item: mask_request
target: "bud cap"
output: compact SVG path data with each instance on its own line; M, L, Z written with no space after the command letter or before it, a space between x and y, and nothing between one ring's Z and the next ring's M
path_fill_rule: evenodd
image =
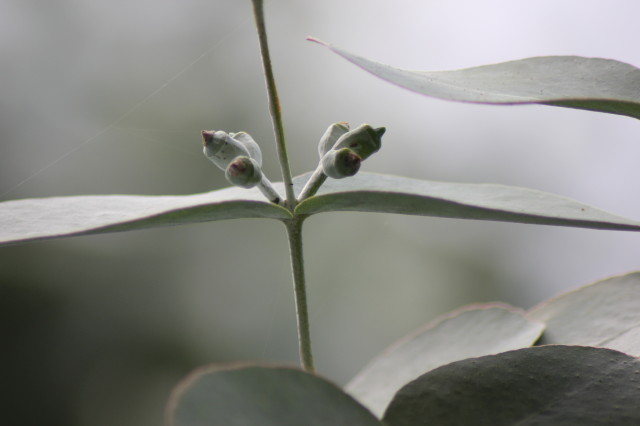
M374 128L367 124L363 124L358 127L344 134L338 139L333 148L333 149L350 148L363 160L370 156L381 148L381 138L386 130L384 127Z
M224 131L202 131L203 143L203 152L206 157L224 171L228 164L234 159L239 156L244 156L249 157L250 153L242 143L232 137Z
M352 150L348 148L344 148L337 150L331 150L321 158L321 165L323 170L326 175L335 179L339 179L355 175L359 170L361 163L361 158Z
M349 131L350 127L347 122L338 122L329 126L321 138L318 147L318 152L321 159L329 150L333 149L336 142L340 137Z
M225 171L225 177L231 184L245 188L251 188L259 184L263 177L260 167L257 161L246 156L239 156L229 163Z

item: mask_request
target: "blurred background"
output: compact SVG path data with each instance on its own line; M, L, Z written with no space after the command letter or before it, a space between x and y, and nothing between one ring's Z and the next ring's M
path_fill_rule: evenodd
M432 180L498 183L530 187L567 196L623 216L640 219L639 179L640 125L632 118L559 108L534 106L506 107L459 104L422 97L379 80L304 38L310 34L368 58L404 68L430 70L455 69L533 56L566 54L612 58L640 66L639 1L586 2L578 0L488 1L266 0L267 23L294 175L316 168L316 141L330 123L338 121L387 127L382 151L362 165L364 170ZM279 364L297 364L295 317L284 228L272 220L238 220L128 233L71 238L0 248L0 425L130 426L159 425L170 389L191 370L203 364L253 360ZM104 0L78 1L0 0L0 89L0 199L90 194L190 194L228 186L223 175L201 154L200 129L247 130L261 143L268 177L280 180L249 0ZM378 352L403 335L443 313L470 303L500 300L526 309L561 291L640 268L640 238L630 233L374 214L336 213L315 216L306 223L305 240L313 343L319 372L342 385Z

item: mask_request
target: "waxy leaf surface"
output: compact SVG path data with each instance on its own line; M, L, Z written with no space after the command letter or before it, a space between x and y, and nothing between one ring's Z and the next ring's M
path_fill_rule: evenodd
M329 425L344 426L382 426L381 422L365 408L335 385L320 377L293 368L246 366L212 367L195 372L176 388L170 400L168 411L168 424L172 426L220 426L243 425L278 426L325 426Z
M427 216L513 222L599 229L640 231L640 222L620 217L594 208L571 199L535 190L496 184L477 184L428 181L395 176L367 173L361 173L351 178L339 180L328 179L315 197L307 199L298 205L295 213L304 214L313 214L329 211L352 211L394 213Z
M328 179L316 195L300 203L296 209L297 214L309 215L331 211L354 211L394 213L440 217L488 220L613 230L640 231L640 222L616 216L567 198L529 189L491 184L473 184L438 182L369 173L360 173L354 177L338 180ZM151 228L228 219L251 218L287 219L292 217L285 208L267 202L258 190L232 187L201 194L176 196L145 196L123 195L57 197L15 200L0 202L0 245L35 240ZM296 178L294 182L298 192L308 178L309 174ZM282 191L282 184L275 184L276 188Z
M369 60L329 44L310 38L377 77L417 93L432 97L455 101L491 104L541 104L574 108L617 114L640 118L640 69L625 63L608 59L571 56L554 56L536 57L451 71L417 71L401 69Z
M207 193L181 196L144 196L120 195L55 197L6 201L0 204L0 244L60 237L142 229L156 227L237 218L273 218L277 219L290 217L285 209L267 202L257 190L247 190L233 187Z
M527 316L531 319L544 322L547 327L539 344L571 344L604 347L621 351L634 356L640 356L640 271L626 275L610 278L569 292L551 299L531 309Z
M429 371L454 361L512 350L532 346L539 337L545 326L541 323L527 320L521 311L505 305L477 305L467 307L440 318L397 342L376 358L347 385L345 390L367 407L380 418L396 392L406 384Z
M455 362L431 371L405 386L398 392L385 413L383 420L388 426L448 426L471 425L477 426L590 425L640 425L640 409L638 403L640 399L640 360L622 353L608 349L577 346L552 346L529 348Z

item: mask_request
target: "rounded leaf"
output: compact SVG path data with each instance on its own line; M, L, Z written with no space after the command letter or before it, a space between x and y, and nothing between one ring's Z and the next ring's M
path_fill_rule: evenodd
M275 367L245 366L218 367L214 366L195 372L176 388L169 403L168 412L168 425L173 426L230 426L234 425L285 426L383 426L380 422L365 408L331 382L317 376L293 368Z
M573 344L603 347L619 350L634 356L640 356L640 271L600 281L577 289L548 300L531 309L528 314L529 319L545 322L546 328L541 340L542 344Z
M441 317L402 339L384 351L347 384L345 389L375 414L381 416L396 392L406 384L425 373L436 368L454 361L526 347L533 345L539 337L544 327L543 323L527 320L521 310L502 304L472 305Z
M465 425L484 426L583 425L640 425L640 360L622 353L608 349L576 346L540 346L456 362L431 371L405 386L398 392L385 413L383 421L390 426L456 426Z

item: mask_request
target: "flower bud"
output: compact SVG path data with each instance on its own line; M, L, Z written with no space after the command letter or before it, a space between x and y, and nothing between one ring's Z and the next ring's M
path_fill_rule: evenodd
M359 170L361 162L361 158L352 150L348 148L343 148L338 150L332 149L323 156L321 160L321 165L323 170L326 175L335 179L339 179L355 175Z
M343 148L349 148L363 160L379 150L381 146L381 138L386 130L384 127L374 128L367 124L363 124L356 128L346 133L340 137L332 148L336 150Z
M203 143L203 152L206 157L224 171L230 162L239 156L250 156L249 152L244 145L223 131L202 131Z
M239 156L229 163L225 171L225 177L231 184L245 188L250 188L259 184L263 177L262 172L258 163L255 159L250 158L246 156Z
M318 147L318 152L321 159L327 152L333 148L337 140L343 135L349 131L349 124L345 122L338 122L330 125L321 138Z
M233 139L241 143L245 147L249 154L249 157L255 160L262 167L262 157L261 150L259 146L251 136L247 132L241 131L243 132L231 133L229 134Z

